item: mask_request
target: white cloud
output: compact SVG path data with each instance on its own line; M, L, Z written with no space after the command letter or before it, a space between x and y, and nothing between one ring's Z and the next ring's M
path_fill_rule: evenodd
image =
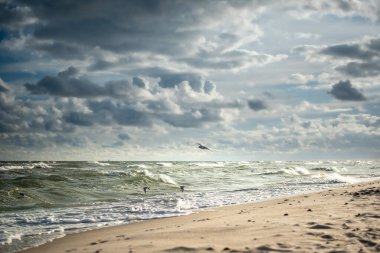
M311 81L315 79L316 78L312 75L304 75L299 73L295 73L290 76L287 82L287 83L300 84L306 84Z

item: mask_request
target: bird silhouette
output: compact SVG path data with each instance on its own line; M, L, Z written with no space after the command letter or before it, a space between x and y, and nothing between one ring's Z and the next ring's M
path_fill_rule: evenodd
M198 148L204 150L211 150L209 148L199 143L196 144L198 144Z

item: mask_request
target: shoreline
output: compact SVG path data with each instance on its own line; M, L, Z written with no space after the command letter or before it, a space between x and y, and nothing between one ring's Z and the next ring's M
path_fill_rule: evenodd
M326 190L270 199L257 202L206 209L189 215L149 220L108 227L82 232L70 234L39 246L17 252L26 253L91 252L95 253L116 252L266 252L270 251L293 252L327 252L331 251L352 252L371 252L380 251L380 185L380 181L370 181Z

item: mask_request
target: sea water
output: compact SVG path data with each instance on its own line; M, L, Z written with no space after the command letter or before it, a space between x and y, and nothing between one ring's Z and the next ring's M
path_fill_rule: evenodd
M0 252L7 253L38 245L67 234L108 226L151 219L189 214L207 208L251 202L277 197L315 191L348 184L380 179L380 161L263 161L241 162L60 162L0 162ZM143 190L145 186L150 188L145 195ZM185 191L181 193L180 186L185 186Z

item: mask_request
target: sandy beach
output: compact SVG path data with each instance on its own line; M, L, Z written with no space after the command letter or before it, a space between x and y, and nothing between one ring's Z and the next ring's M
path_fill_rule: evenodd
M318 192L254 203L211 209L185 216L153 220L106 228L75 234L71 234L38 247L20 252L27 253L89 252L93 253L126 252L274 252L380 252L380 181L374 181Z

